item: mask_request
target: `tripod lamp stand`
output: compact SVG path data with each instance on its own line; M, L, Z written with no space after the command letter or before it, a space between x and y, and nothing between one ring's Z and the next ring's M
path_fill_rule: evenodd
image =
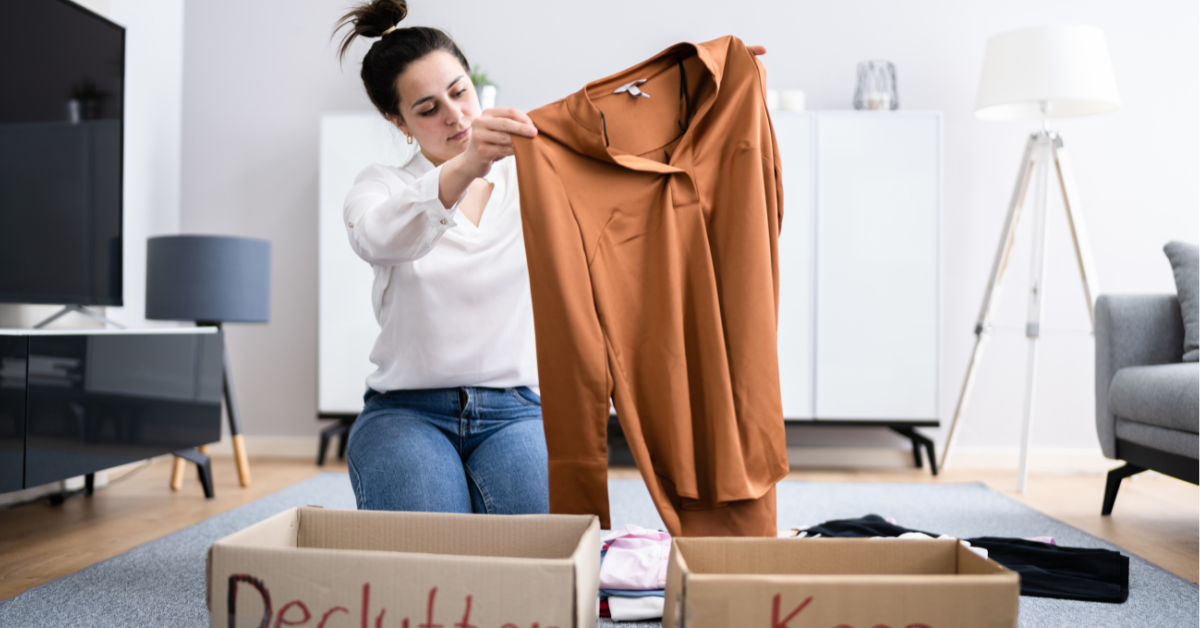
M188 235L155 237L148 240L146 319L193 321L200 326L212 326L220 330L226 322L268 322L270 311L270 243L263 240L234 237ZM225 351L223 386L225 407L241 486L248 487L252 481L239 416L234 398L229 356ZM177 491L182 481L183 459L178 458L172 475L171 486Z
M1042 120L1042 129L1027 140L974 333L976 338L942 456L943 468L949 457L970 398L977 371L992 330L992 321L1016 234L1016 228L1032 186L1032 245L1026 330L1027 359L1018 483L1017 492L1025 491L1043 301L1044 264L1046 245L1046 207L1049 179L1052 173L1061 191L1090 319L1094 327L1093 304L1099 292L1083 215L1070 161L1061 135L1048 129L1048 119L1095 114L1115 110L1121 104L1102 30L1086 26L1058 26L1025 29L994 35L987 43L975 113L979 119L993 121Z

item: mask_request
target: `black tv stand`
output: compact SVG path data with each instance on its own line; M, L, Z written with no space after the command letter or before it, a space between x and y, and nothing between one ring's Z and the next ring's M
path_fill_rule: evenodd
M220 440L224 350L221 333L211 328L168 328L137 330L56 330L0 329L0 470L0 493L26 489L79 476L87 477L83 491L64 491L50 496L54 504L80 492L88 495L94 487L94 472L170 453L196 464L206 498L214 494L209 458L193 449Z

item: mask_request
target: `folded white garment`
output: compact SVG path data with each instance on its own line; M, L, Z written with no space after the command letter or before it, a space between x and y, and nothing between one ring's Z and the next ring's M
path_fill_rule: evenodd
M664 597L648 596L646 597L608 597L609 613L613 621L629 621L653 619L658 619L662 617L664 604Z

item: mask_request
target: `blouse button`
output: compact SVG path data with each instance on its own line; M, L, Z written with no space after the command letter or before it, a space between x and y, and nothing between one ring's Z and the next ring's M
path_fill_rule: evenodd
M447 219L445 218L441 218L439 222L441 223L439 224L446 225L447 223Z
M354 228L354 222L350 221L348 224L349 228Z

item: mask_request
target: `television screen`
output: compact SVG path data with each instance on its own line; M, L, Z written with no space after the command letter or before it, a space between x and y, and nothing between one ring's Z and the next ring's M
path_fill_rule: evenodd
M0 301L49 304L122 305L122 155L125 33L122 27L67 0L1 0L0 9Z

